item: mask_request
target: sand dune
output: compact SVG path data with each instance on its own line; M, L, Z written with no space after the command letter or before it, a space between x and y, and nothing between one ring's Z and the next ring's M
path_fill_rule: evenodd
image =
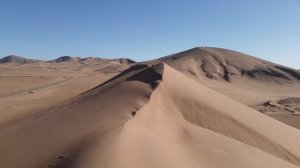
M267 94L271 92L275 95L283 95L287 96L287 94L296 95L295 91L299 90L300 74L297 70L256 58L255 57L238 52L226 49L206 47L199 47L151 61L144 62L146 63L158 63L163 62L192 78L210 87L219 87L252 91L262 91ZM278 86L285 87L283 91L278 90Z
M190 78L166 64L161 63L151 66L140 64L133 66L111 79L92 89L49 111L41 112L21 120L15 123L0 129L0 162L3 167L16 167L20 168L49 167L63 168L70 167L81 168L88 167L92 168L101 167L198 167L226 167L235 168L246 167L295 168L300 166L300 131L292 127L288 126L223 95Z
M296 81L300 79L300 73L295 69L290 68L263 60L249 55L234 51L226 49L207 47L199 47L168 56L158 59L153 62L163 62L167 63L173 67L182 71L182 72L189 73L194 76L199 77L205 76L212 79L221 80L228 82L232 82L235 80L241 80L240 77L244 77L244 80L257 80L261 82L269 82L283 84L287 83L291 83L291 81Z
M297 70L267 61L242 53L226 49L206 47L199 47L167 56L156 60L143 62L149 64L164 62L174 68L202 84L214 90L238 101L248 106L253 107L256 109L266 102L290 98L300 98L300 74ZM300 117L298 117L289 113L277 113L276 115L266 112L266 114L287 124L300 128L296 123L300 123Z

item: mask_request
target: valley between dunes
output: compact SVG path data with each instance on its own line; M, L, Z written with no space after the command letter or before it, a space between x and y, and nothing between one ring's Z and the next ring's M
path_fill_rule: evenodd
M9 63L1 64L0 105L0 168L96 168L104 167L111 168L200 168L295 168L300 167L300 93L300 71L279 65L237 52L224 49L204 47L196 48L157 59L138 63L129 61L89 59L88 60L72 59L61 62L33 62L21 64Z

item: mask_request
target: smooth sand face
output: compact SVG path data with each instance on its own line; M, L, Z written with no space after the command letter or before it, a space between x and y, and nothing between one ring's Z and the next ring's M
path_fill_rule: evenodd
M1 92L0 103L0 167L33 168L47 167L64 168L96 168L100 167L117 168L147 167L152 168L179 167L235 168L246 167L295 168L300 166L300 132L297 127L298 93L299 84L295 74L287 70L276 70L275 64L267 63L235 52L219 49L207 48L203 49L195 49L157 60L134 65L124 64L114 61L101 61L95 62L91 60L81 63L74 61L67 63L41 63L17 65L13 64L0 65L1 76L12 77L0 86L6 90ZM241 76L242 66L249 70L258 66L264 70L266 64L274 74L262 71L255 72L256 78ZM292 127L264 115L269 115L295 127ZM286 110L275 117L273 110ZM239 59L227 58L228 52ZM226 68L229 76L224 78ZM31 85L29 78L34 78ZM16 89L18 81L21 86ZM35 80L38 75L43 77ZM278 89L279 85L284 91ZM14 85L8 85L13 81ZM287 116L282 120L283 115Z

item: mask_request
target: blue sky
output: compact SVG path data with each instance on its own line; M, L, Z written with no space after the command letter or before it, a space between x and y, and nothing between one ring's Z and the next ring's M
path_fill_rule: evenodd
M199 46L211 46L232 49L295 68L300 68L300 0L185 0L0 0L0 57L11 54L15 54L32 58L51 59L64 55L81 56L95 56L111 58L118 57L127 57L138 61L151 59Z

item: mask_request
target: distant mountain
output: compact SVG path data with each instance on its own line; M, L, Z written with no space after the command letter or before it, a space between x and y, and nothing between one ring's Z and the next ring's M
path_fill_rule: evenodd
M79 61L83 62L86 61L95 61L104 60L102 58L92 57L85 57L87 58L83 58Z
M119 58L117 59L113 59L113 61L118 61L118 62L123 64L124 63L136 63L136 62L130 59L126 58Z
M81 60L83 58L77 57L65 56L61 56L63 57L60 57L56 59L50 61L48 61L53 63L66 62L72 62Z
M1 60L0 58L0 63L15 63L19 64L28 63L40 62L40 60L30 59L23 57L14 55L10 55L5 57L4 56Z
M71 62L84 62L103 61L114 61L118 62L122 64L127 64L136 63L136 62L130 59L126 58L122 58L110 59L94 57L86 57L86 58L67 56L62 56L53 60L52 60L46 62L52 63ZM34 59L30 59L23 57L15 55L10 55L5 57L4 56L1 60L0 58L0 64L3 63L13 63L20 64L27 63L44 62L44 61Z
M125 64L134 63L136 62L132 60L127 58L108 59L95 57L89 57L83 58L79 57L63 56L61 57L60 57L56 59L50 61L48 61L52 63L67 62L73 62L78 61L82 62L91 61L116 61L122 64Z

